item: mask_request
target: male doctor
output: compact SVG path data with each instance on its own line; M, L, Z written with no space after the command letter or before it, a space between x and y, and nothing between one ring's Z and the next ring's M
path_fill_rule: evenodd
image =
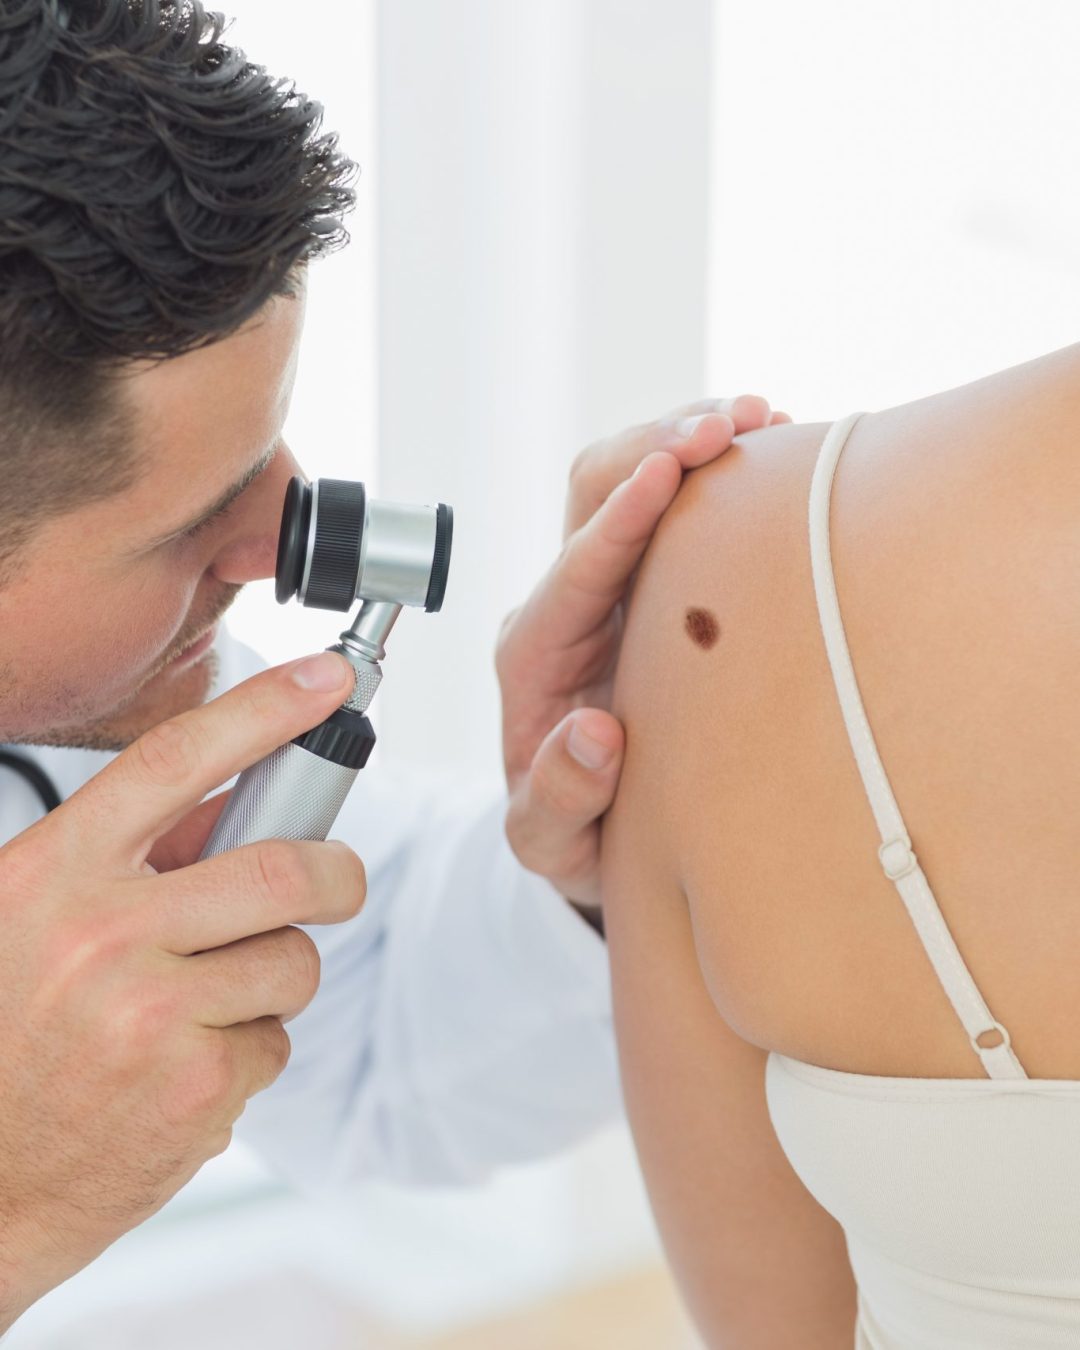
M0 1328L160 1206L230 1139L234 1122L270 1161L303 1185L371 1174L428 1181L474 1180L495 1165L554 1151L616 1115L619 1101L597 887L598 820L612 800L621 764L622 729L606 710L622 595L683 471L717 456L736 433L787 418L756 396L702 402L589 447L572 469L563 553L504 628L498 645L507 793L444 792L384 768L360 776L334 828L342 843L267 841L197 862L234 774L329 715L350 693L352 670L332 652L269 670L219 624L244 584L273 575L284 487L300 467L283 438L301 337L306 263L340 240L352 166L318 130L319 108L222 43L219 23L199 8L136 0L0 0L0 908Z

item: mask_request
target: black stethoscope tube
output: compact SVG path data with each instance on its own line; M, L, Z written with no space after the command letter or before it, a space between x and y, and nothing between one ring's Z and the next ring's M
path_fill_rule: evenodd
M52 779L38 766L26 757L7 751L0 751L0 766L7 767L19 774L34 788L42 802L46 812L50 812L62 803L62 799Z

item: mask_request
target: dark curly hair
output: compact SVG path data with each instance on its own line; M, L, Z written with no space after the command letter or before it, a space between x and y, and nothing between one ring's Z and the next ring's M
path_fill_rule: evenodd
M275 295L293 295L298 268L348 241L341 218L352 206L355 165L337 151L337 136L319 133L323 108L221 41L227 21L195 0L0 0L0 471L0 585L37 525L67 510L127 489L140 475L140 459L115 397L114 377L127 362L166 359L219 340L238 329Z

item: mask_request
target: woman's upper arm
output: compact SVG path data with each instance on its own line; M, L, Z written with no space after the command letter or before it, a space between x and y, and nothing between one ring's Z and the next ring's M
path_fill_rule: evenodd
M754 1350L797 1344L801 1350L848 1350L855 1319L855 1290L842 1229L805 1189L783 1154L768 1116L764 1087L765 1051L741 1038L720 1018L703 984L685 902L674 889L651 870L648 832L635 827L623 808L605 832L605 896L610 897L605 919L612 962L615 1011L624 1093L637 1149L664 1244L687 1302L708 1344Z
M657 594L675 598L683 582L677 554L661 538L647 562L618 676L615 707L627 726L627 755L618 797L604 825L603 890L624 1093L635 1142L666 1249L692 1313L709 1344L744 1350L794 1344L805 1350L848 1350L855 1320L855 1290L842 1229L803 1186L782 1152L769 1118L764 1089L765 1051L739 1036L719 1014L702 978L689 910L679 882L678 816L687 809L686 785L674 792L669 785L679 771L678 746L669 738L664 698L690 696L671 671L680 654L661 650L648 610Z

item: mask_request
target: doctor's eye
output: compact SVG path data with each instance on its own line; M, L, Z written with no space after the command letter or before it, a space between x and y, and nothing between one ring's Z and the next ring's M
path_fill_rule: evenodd
M212 524L228 515L231 509L231 504L230 504L191 528L179 537L182 539L190 539L199 535Z

